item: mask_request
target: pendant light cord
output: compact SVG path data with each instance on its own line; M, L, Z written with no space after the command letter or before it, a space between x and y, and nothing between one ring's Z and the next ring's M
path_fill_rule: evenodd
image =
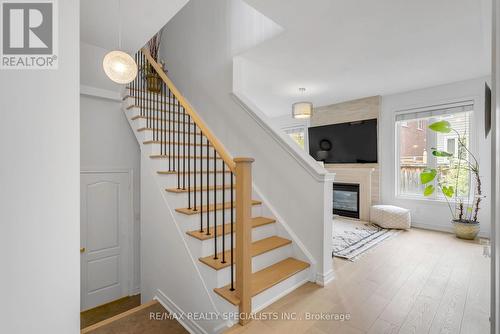
M118 0L118 16L119 22L118 26L119 30L118 32L119 42L118 48L121 52L122 50L122 40L121 42L122 36L122 32L121 13L121 0Z

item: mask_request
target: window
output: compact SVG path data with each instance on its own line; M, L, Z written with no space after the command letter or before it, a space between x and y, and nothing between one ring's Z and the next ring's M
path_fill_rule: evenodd
M295 127L293 128L284 129L285 133L289 135L303 150L305 147L305 127Z
M446 145L446 151L455 155L457 154L458 150L458 145L457 138L453 138L447 138Z
M423 192L424 187L420 182L420 173L426 168L441 168L445 170L452 166L440 182L454 185L460 195L466 197L469 193L469 177L464 168L458 173L456 167L458 167L456 156L458 152L458 139L463 140L469 146L471 127L471 115L473 107L470 101L469 103L445 108L406 113L400 113L396 115L396 128L397 138L396 142L397 162L397 191L399 196L404 196L442 200L443 196L441 192L437 191L429 197L424 197ZM445 120L451 123L452 128L456 129L458 134L452 132L447 134L437 133L428 129L428 125L441 120ZM435 157L431 154L434 148L454 154L455 158ZM437 189L437 179L435 185Z

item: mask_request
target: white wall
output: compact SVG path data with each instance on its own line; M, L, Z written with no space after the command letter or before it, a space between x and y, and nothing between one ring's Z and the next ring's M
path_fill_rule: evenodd
M417 200L397 198L395 188L395 112L406 109L423 107L459 101L466 99L474 101L473 126L475 130L475 138L471 139L472 148L479 160L484 193L487 197L483 203L479 216L481 224L481 235L490 236L490 204L491 196L490 177L491 173L490 162L490 138L485 139L484 132L484 81L489 81L489 77L486 77L439 86L382 97L382 109L379 128L380 134L379 147L388 149L379 149L380 155L381 185L381 203L401 206L411 210L413 226L445 231L452 231L450 213L445 202L425 200Z
M80 291L79 174L80 169L79 124L79 1L58 1L59 37L59 68L55 70L2 70L0 76L0 111L2 118L0 129L0 152L2 159L0 166L0 207L2 214L0 225L0 261L1 265L0 284L3 289L0 311L1 332L15 334L36 333L79 334Z
M140 292L140 150L135 137L121 108L121 102L97 97L82 95L81 100L81 169L87 171L100 171L129 170L133 177L133 201L134 233L131 237L133 238L133 263L134 269L133 292Z
M492 198L491 212L492 214L492 251L491 274L491 334L500 333L500 235L499 216L500 218L500 122L500 5L498 0L493 0L493 16L492 79L492 138L491 153L492 171L491 188L494 190Z
M233 156L250 156L255 158L254 169L254 182L270 203L279 213L316 259L320 276L331 272L331 203L324 203L324 174L312 173L301 165L280 143L230 96L233 89L233 47L236 42L231 39L233 30L240 21L232 17L231 0L216 0L212 1L192 0L166 25L163 37L164 48L161 57L165 59L170 77L212 130ZM325 233L325 222L330 231Z

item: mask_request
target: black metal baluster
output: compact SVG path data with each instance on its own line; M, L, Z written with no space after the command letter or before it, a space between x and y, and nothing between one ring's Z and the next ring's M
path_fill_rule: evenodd
M210 202L209 197L210 199L209 190L210 183L209 170L209 158L208 160L209 154L209 146L207 145L206 154L207 155L203 158L206 160L206 178L207 182L206 183L207 207L206 217L207 223L207 235L209 235L210 224L210 220L209 209ZM208 144L208 137L207 139L207 144ZM215 234L217 233L215 230Z
M215 207L217 204L217 188L216 184L217 170L216 161L217 163L216 155L216 151L214 147L213 152L213 160L214 158L213 165L214 170L213 173L213 184L214 202ZM214 231L215 229L214 246L215 251L214 254L214 260L218 259L217 252L217 211L214 207ZM222 211L224 211L224 202L223 204Z
M152 116L152 120L154 131L154 140L157 141L158 139L158 132L157 113L157 106L159 96L158 95L153 93L153 103Z
M168 138L169 144L168 142L169 152L168 151L169 159L169 171L175 171L175 166L172 161L172 155L174 154L173 149L173 145L171 137L172 135L172 121L171 100L171 91L169 87L168 94L168 103L167 107L168 113L168 119L169 123L168 130Z
M193 156L194 156L193 172L194 192L194 197L193 195L194 203L194 211L197 211L197 198L196 194L197 178L197 170L196 161L197 155L196 157L197 150L197 146L196 125L193 121L193 131L194 147L193 145L194 152ZM189 180L191 180L191 176L190 174ZM200 192L201 193L202 192L202 188Z
M222 213L222 259L221 263L226 263L225 256L225 222L226 224L225 215L225 210L223 210ZM224 160L221 160L222 166L222 203L225 203L225 164Z
M231 208L230 215L230 227L231 231L230 244L231 250L230 248L231 260L231 286L230 290L233 291L235 290L234 287L234 245L233 241L234 237L234 218L233 214L234 206L234 195L233 188L234 184L233 177L233 173L231 172L230 176L231 180L230 184L231 188L230 193Z
M147 97L146 104L146 126L149 130L151 128L150 121L150 117L151 99L151 92L149 89L149 83L147 80L147 76L146 79L146 99ZM150 69L150 65L148 60L147 62L147 67L149 71Z
M143 58L144 56L142 52L141 51L139 59L140 61L140 70L139 74L140 76L138 96L139 96L139 104L140 116L143 116L143 101L144 103L143 97L143 93L144 79L142 74L143 64Z
M190 160L188 160L188 170L187 175L188 175L187 179L188 197L188 205L190 209L191 207L191 202L192 204L191 197L191 186L190 188L191 182L190 183L191 177L191 159L192 161L191 154L191 123L190 117L188 114L188 156ZM194 193L196 196L196 189L194 189Z
M186 123L186 116L185 109L186 108L182 107L183 112L182 115L183 135L182 134L183 140L182 144L183 146L183 151L182 149L183 155L183 166L182 185L182 189L186 191L186 182L185 178L186 174L186 159L189 159L189 156L186 156L186 140L185 135L186 137L186 131L185 127ZM190 204L189 207L190 209Z
M203 232L203 170L202 165L203 145L203 139L201 131L200 132L200 159L200 189L201 187L200 196L200 232Z
M167 86L164 82L163 84L163 91L162 102L163 100L162 109L162 131L161 135L162 147L163 154L167 155L166 144L166 135L165 137L166 131L166 125L167 127L166 120L166 115L167 117L165 101L166 99L166 94Z
M158 142L159 138L159 132L160 128L159 127L160 123L159 122L159 115L158 110L159 112L159 103L161 96L161 88L158 93L156 95L155 100L154 119L156 131L156 139Z
M145 106L145 84L144 67L144 56L145 56L141 51L141 66L142 72L141 81L141 85L139 93L140 93L140 114L142 118L145 114L145 110L144 112Z
M180 105L178 99L177 100L177 145L176 143L177 149L177 163L178 173L177 171L178 180L177 189L181 189L180 184L180 174L181 170L180 163L180 118Z

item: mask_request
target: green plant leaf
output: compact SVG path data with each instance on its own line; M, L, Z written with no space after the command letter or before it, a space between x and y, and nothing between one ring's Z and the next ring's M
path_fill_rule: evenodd
M434 187L433 185L427 185L424 190L424 196L429 196L434 193L435 188Z
M449 133L452 131L451 126L451 124L447 121L443 121L445 120L441 121L435 122L429 125L429 129L430 129L436 132L445 133Z
M453 186L443 186L442 189L443 194L447 197L450 198L455 194L455 191Z
M422 184L425 184L430 182L434 180L437 174L437 170L435 169L433 169L425 168L420 175L420 179Z
M432 155L438 157L452 157L453 155L454 154L445 151L435 150L433 152L432 150Z

